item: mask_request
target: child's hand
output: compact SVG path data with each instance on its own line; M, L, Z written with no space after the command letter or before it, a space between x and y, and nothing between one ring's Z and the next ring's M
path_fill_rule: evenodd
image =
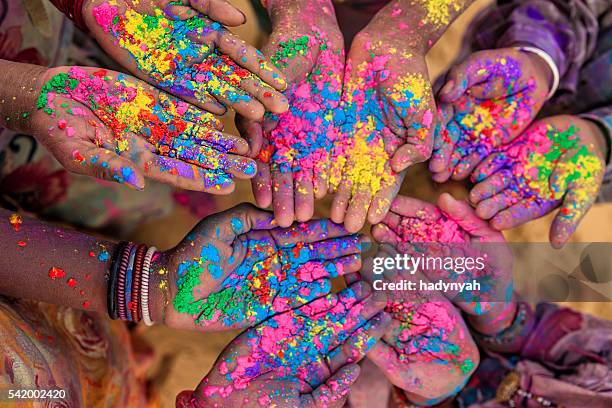
M214 193L230 193L233 189L233 176L245 178L252 177L255 172L255 162L239 154L246 154L249 148L244 140L221 132L222 125L213 115L166 94L141 81L127 75L95 68L61 67L50 69L40 81L40 95L29 125L31 131L69 171L124 183L139 189L144 188L144 176L183 188Z
M605 168L604 160L607 147L602 133L594 123L572 116L555 116L538 121L510 144L502 146L478 166L472 175L473 181L478 183L470 192L470 200L477 205L476 212L482 219L490 219L491 225L498 230L509 229L543 216L561 206L550 228L550 241L554 248L562 247L568 240L581 220L598 196Z
M250 140L252 155L257 155L258 173L252 181L254 195L258 205L263 208L273 205L275 216L280 226L289 226L294 220L307 221L314 216L314 198L322 198L327 192L330 154L337 137L335 122L340 100L344 67L344 43L335 17L333 4L328 0L275 2L276 6L270 12L273 22L273 31L262 52L287 77L288 87L284 93L290 104L290 110L279 115L267 114L263 124L241 118L236 122L243 136Z
M342 407L352 384L360 373L356 364L388 328L389 316L380 311L385 304L377 304L369 297L370 289L364 282L354 284L338 293L327 295L297 309L279 314L239 335L221 354L213 368L194 391L185 391L177 397L177 406L186 407L222 406L269 407Z
M330 278L359 270L361 245L359 237L347 234L344 229L326 220L316 220L286 228L277 227L272 214L245 204L205 219L193 230L179 246L161 256L155 267L166 272L170 303L161 316L154 317L174 327L208 330L224 330L252 326L276 314L284 312L328 293L331 288Z
M461 389L477 366L479 361L479 354L476 346L459 311L446 299L438 293L432 292L407 291L390 293L385 311L391 315L393 322L379 343L378 341L367 355L385 374L390 382L404 390L411 402L418 404L433 404L451 396ZM385 282L398 282L405 279L426 281L428 279L418 272L414 275L400 271L392 270L385 274ZM392 258L399 254L391 247L384 245L375 257ZM355 278L356 274L346 276L348 282ZM368 265L367 261L364 270L369 270ZM371 275L365 278L370 281Z
M460 282L458 283L478 281L487 290L458 292L449 290L443 294L468 316L498 315L512 299L508 299L508 294L512 293L513 279L513 255L506 243L502 233L491 228L487 222L479 218L467 202L454 199L450 194L443 194L438 198L437 206L417 199L399 196L395 199L390 212L381 223L373 227L372 234L378 242L392 244L402 253L408 253L414 256L451 257L455 259L479 258L484 259L482 268L473 268L469 270L462 264L462 271L448 267L440 269L421 268L422 273L431 281Z
M278 71L270 66L259 51L228 32L222 25L201 13L210 13L210 17L227 24L238 25L244 22L244 18L239 11L221 1L189 1L188 6L167 0L87 0L83 7L84 19L88 28L103 48L120 63L137 76L184 99L216 114L225 113L224 105L232 107L247 118L260 119L266 110L279 113L287 110L287 100L277 91L285 88L284 80Z
M451 178L458 180L466 178L476 166L497 147L514 139L527 127L536 116L546 99L550 85L550 70L544 61L537 55L512 49L497 49L475 52L464 62L451 69L447 77L447 82L439 93L440 109L438 125L435 132L434 150L430 163L430 169L436 182L444 182Z
M405 169L413 164L427 160L431 154L433 140L432 136L435 108L422 47L413 44L406 18L409 8L396 2L383 8L353 40L347 59L342 103L345 117L339 127L341 133L333 154L332 163L331 186L336 193L333 201L331 216L335 222L344 222L349 231L356 231L362 228L366 219L373 224L380 222L387 212L402 182Z

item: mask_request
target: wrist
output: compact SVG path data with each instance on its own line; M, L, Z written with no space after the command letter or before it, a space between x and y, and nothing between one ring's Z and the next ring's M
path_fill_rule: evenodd
M574 120L581 133L590 135L593 142L594 153L605 163L607 163L609 151L610 148L608 139L598 124L588 118L576 117Z
M40 94L40 90L47 74L48 69L44 67L35 65L12 62L10 61L0 60L0 67L4 73L2 77L4 78L0 91L0 126L17 132L30 133L33 127L32 118L37 109L37 101Z
M541 86L548 90L546 99L550 99L556 92L559 85L560 75L557 65L550 55L544 51L528 44L518 44L514 47L519 51L522 52L529 60L537 73L536 78L543 82Z
M169 302L168 269L168 255L164 252L157 252L153 258L151 263L149 277L149 305L150 315L152 322L161 324L165 322L166 312Z
M514 299L507 303L503 302L494 302L491 310L486 313L479 315L469 315L467 319L472 329L480 334L488 336L492 336L510 327L515 318L518 304Z
M152 279L152 267L156 267L158 253L155 247L148 247L144 245L127 242L122 242L116 247L111 264L107 292L107 308L109 316L113 319L120 319L126 321L138 322L142 320L147 325L151 325L154 321L151 316L151 310L157 312L159 306L152 295L155 291L151 289Z

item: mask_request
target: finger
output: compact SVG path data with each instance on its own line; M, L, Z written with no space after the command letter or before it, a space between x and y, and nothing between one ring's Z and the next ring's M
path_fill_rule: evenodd
M476 214L483 219L490 219L499 212L517 203L521 198L518 193L509 188L493 196L478 203L476 210Z
M361 247L360 236L355 235L351 235L349 236L330 239L313 243L308 246L308 258L312 260L328 260L347 255L360 253ZM301 251L298 257L301 261L305 256L304 251Z
M248 156L252 158L257 158L262 149L264 141L263 130L260 122L253 121L238 115L236 115L235 124L240 134L248 143ZM268 160L263 160L264 162L268 162Z
M512 180L512 173L508 170L503 170L495 174L475 185L470 192L469 197L471 203L476 204L499 193L507 188Z
M242 203L230 209L210 216L200 223L206 226L210 226L210 228L201 228L195 227L200 231L205 231L206 234L213 234L212 238L220 240L224 242L233 242L237 236L255 230L272 230L277 227L272 213L260 209L249 203Z
M384 224L377 224L372 227L372 235L375 240L380 243L388 243L394 245L399 244L401 241L400 237L390 228Z
M240 84L241 89L243 89L249 94L253 96L263 104L267 111L279 114L288 110L289 106L287 97L274 89L257 78L252 76L243 80Z
M276 219L280 227L289 227L295 221L294 204L293 176L291 172L282 172L278 166L272 165L272 203Z
M544 201L543 203L539 203L534 200L527 199L522 201L495 215L490 221L492 227L499 231L514 228L527 222L541 217L553 210L556 205L555 201Z
M550 242L554 248L562 248L574 232L585 215L591 207L597 197L598 187L593 189L588 186L584 189L573 184L565 195L561 207L553 220L550 231Z
M430 203L414 198L398 195L393 202L391 207L391 211L402 216L410 217L414 217L426 220L435 221L440 217L440 213L437 209L436 206ZM394 225L389 223L386 221L384 222L390 225Z
M326 383L321 385L310 394L300 396L300 406L306 408L339 408L344 406L352 385L353 385L359 376L360 372L360 367L355 364L350 364L340 369L329 378Z
M295 246L298 242L309 243L350 235L342 225L336 224L329 220L322 219L320 220L311 220L305 223L295 224L288 228L278 228L271 232L278 246L283 247L288 247Z
M402 145L394 154L391 160L391 168L398 173L417 163L427 161L432 155L433 148L434 116L431 110L427 108L420 119L413 119L415 123L405 123L407 133L406 144ZM431 101L429 106L433 106L433 101Z
M330 352L329 365L332 372L336 371L341 367L347 364L359 362L371 348L385 333L391 322L391 318L387 313L381 312L368 321L367 325L357 330L343 343Z
M146 184L141 170L137 168L133 162L106 149L100 148L92 144L76 143L70 147L66 146L72 152L70 157L66 158L62 155L56 156L63 166L67 169L76 173L127 185L138 190L142 190Z
M462 158L455 168L452 175L452 179L457 181L466 179L472 172L475 168L483 159L482 153L475 151L470 153L466 156Z
M162 156L155 156L146 160L144 167L146 176L157 181L169 184L182 189L207 192L213 194L228 194L232 192L235 186L231 175L219 170L208 170L180 160Z
M262 208L268 208L272 203L272 184L269 165L258 161L257 164L257 173L251 181L252 189L256 204Z
M392 184L384 187L379 191L377 192L372 201L368 211L368 221L373 225L381 222L388 213L392 205L394 199L398 193L405 176L406 171L395 176Z
M308 170L306 171L302 171L293 174L294 180L295 204L295 213L296 219L300 222L304 222L310 220L314 215L314 197L312 177L312 171Z
M331 207L330 213L330 217L334 222L339 224L344 222L346 213L349 203L351 195L351 183L347 180L343 180L339 186L334 196Z
M313 176L313 191L315 199L321 199L326 196L329 188L328 181L328 165L324 165L314 171Z
M368 359L370 359L373 363L379 367L384 370L388 370L389 365L397 360L398 355L396 351L383 341L377 341L372 347L367 354Z
M438 200L438 206L445 213L463 229L469 232L472 236L485 238L489 242L505 242L503 235L491 228L487 222L477 216L473 208L465 200L457 200L451 195L447 193L443 193Z
M471 179L473 183L477 183L482 181L501 169L511 164L511 163L505 153L499 152L498 153L494 153L485 158L476 168L472 173Z
M247 141L241 137L206 127L198 126L197 125L192 127L188 126L186 130L179 135L182 137L194 141L199 144L207 144L212 146L223 152L230 152L242 155L247 155L249 148Z
M216 170L221 170L241 178L251 178L256 175L257 168L254 160L246 157L222 153L208 146L203 146L183 146L174 153L175 158L209 169Z
M439 99L444 102L449 103L453 102L466 92L470 88L475 85L486 80L490 75L490 71L486 69L481 69L477 61L482 57L479 53L475 53L463 62L451 68L447 75L445 84L440 91L438 95Z
M361 258L360 254L353 254L318 263L316 262L308 262L309 267L304 266L300 267L295 275L302 281L307 282L312 282L319 279L328 279L346 275L356 272L361 268Z
M272 86L275 90L282 91L286 88L286 81L284 76L278 69L268 62L261 52L234 35L225 30L210 30L201 34L199 40L205 43L214 43L218 49L219 53L224 54L241 67L247 70L266 83Z
M233 27L241 25L246 22L246 16L237 8L224 0L189 0L189 4L196 10L203 14L220 23L227 26Z
M350 232L357 232L361 230L365 224L368 212L372 198L370 190L363 186L360 186L351 199L347 210L344 222L345 228Z

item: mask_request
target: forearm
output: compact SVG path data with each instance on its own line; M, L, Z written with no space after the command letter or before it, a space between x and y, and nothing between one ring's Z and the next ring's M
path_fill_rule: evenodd
M37 101L39 94L41 80L47 69L41 66L19 63L0 59L0 72L2 72L0 88L0 126L9 129L19 132L28 132L31 128L31 117L36 108Z
M0 254L0 273L1 277L0 294L16 298L35 300L81 309L86 309L106 314L107 275L115 248L115 244L78 232L46 224L39 221L20 217L4 209L0 209Z

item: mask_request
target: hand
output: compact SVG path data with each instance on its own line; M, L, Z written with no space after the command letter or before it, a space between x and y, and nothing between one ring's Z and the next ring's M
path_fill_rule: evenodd
M185 391L177 397L177 406L184 407L224 406L230 405L252 407L266 406L293 407L342 407L348 395L350 386L356 379L359 373L357 363L387 329L389 317L380 311L385 304L377 304L369 296L370 290L368 285L358 282L338 293L327 295L299 308L275 316L257 326L242 333L222 352L214 366L195 391Z
M545 62L535 54L509 48L475 52L462 63L451 69L447 76L447 81L439 94L440 107L439 120L434 139L434 150L430 163L430 169L436 182L444 182L451 178L455 180L465 179L481 161L489 155L495 148L516 138L532 121L537 115L546 99L549 90L551 73Z
M171 302L152 318L174 327L207 330L225 330L252 326L276 314L284 312L328 293L331 288L330 278L359 270L360 265L360 238L354 235L348 235L344 229L326 220L313 220L304 224L297 224L290 228L277 228L271 213L244 204L224 212L208 217L192 230L178 247L161 255L153 269L165 271Z
M354 38L347 60L344 82L343 107L345 118L340 127L340 139L336 144L332 160L331 187L336 193L332 207L331 217L336 223L344 222L348 231L356 231L363 227L366 217L371 224L379 223L387 212L392 200L398 191L404 176L403 171L412 164L427 160L431 153L433 140L431 133L434 118L435 108L422 47L417 47L407 34L409 25L404 22L408 8L400 8L394 2L381 10L368 25Z
M249 139L253 156L257 155L258 172L252 182L256 203L263 208L273 205L276 219L280 226L289 226L296 219L302 222L311 219L314 214L314 199L324 197L328 189L329 162L332 148L337 139L337 131L334 121L338 113L344 67L344 45L334 12L334 7L330 0L274 2L279 5L270 11L273 21L273 31L262 53L287 77L288 87L284 93L289 101L290 110L279 115L267 115L263 123L254 122L241 118L236 122L242 135Z
M144 188L144 176L183 188L214 193L229 193L234 189L233 176L244 178L253 177L256 163L242 155L249 149L244 140L221 132L222 125L213 115L166 94L141 81L124 74L95 68L60 67L48 70L41 80L36 111L32 114L29 129L69 171L127 184L138 189Z
M470 193L470 201L477 205L476 212L482 219L489 219L493 228L500 230L512 228L545 215L560 207L550 228L550 241L553 247L560 248L567 242L584 216L598 196L605 168L604 160L607 147L602 133L594 123L572 116L556 116L541 120L535 123L513 142L498 149L477 167L472 176L473 181L478 183Z
M400 196L396 197L390 212L381 223L373 227L372 235L378 242L392 244L401 252L420 257L424 255L444 259L451 257L456 260L480 259L484 266L467 268L467 261L454 267L434 268L421 268L420 271L432 282L439 281L465 283L476 281L484 288L479 291L462 291L447 290L443 293L453 304L469 316L471 323L484 333L497 327L493 322L487 319L487 325L480 324L485 315L499 317L503 311L511 309L514 305L514 300L511 295L513 287L513 255L502 234L491 228L487 222L479 218L467 202L456 200L448 193L440 195L436 206L417 199ZM503 320L496 323L503 324Z
M261 119L266 109L278 113L287 110L287 101L277 90L285 89L284 78L266 62L258 51L230 33L214 19L229 25L239 25L245 21L240 12L225 2L218 0L184 0L178 3L167 0L87 0L83 7L84 19L89 30L105 51L134 74L156 86L166 90L183 99L215 114L222 114L226 111L224 105L233 107L238 113L253 119ZM210 17L201 13L210 13Z
M462 388L479 363L478 349L472 339L459 311L446 299L437 292L417 291L391 292L385 310L392 318L392 324L379 342L375 344L367 356L384 372L390 382L404 390L411 402L418 404L434 404L455 394ZM414 276L402 271L390 270L385 275L385 282L398 282L406 279L428 281L419 271ZM395 257L398 253L390 246L382 246L376 257ZM374 279L372 274L365 271L372 271L371 259L366 262L362 275L369 281ZM353 280L356 274L346 276L348 283Z

